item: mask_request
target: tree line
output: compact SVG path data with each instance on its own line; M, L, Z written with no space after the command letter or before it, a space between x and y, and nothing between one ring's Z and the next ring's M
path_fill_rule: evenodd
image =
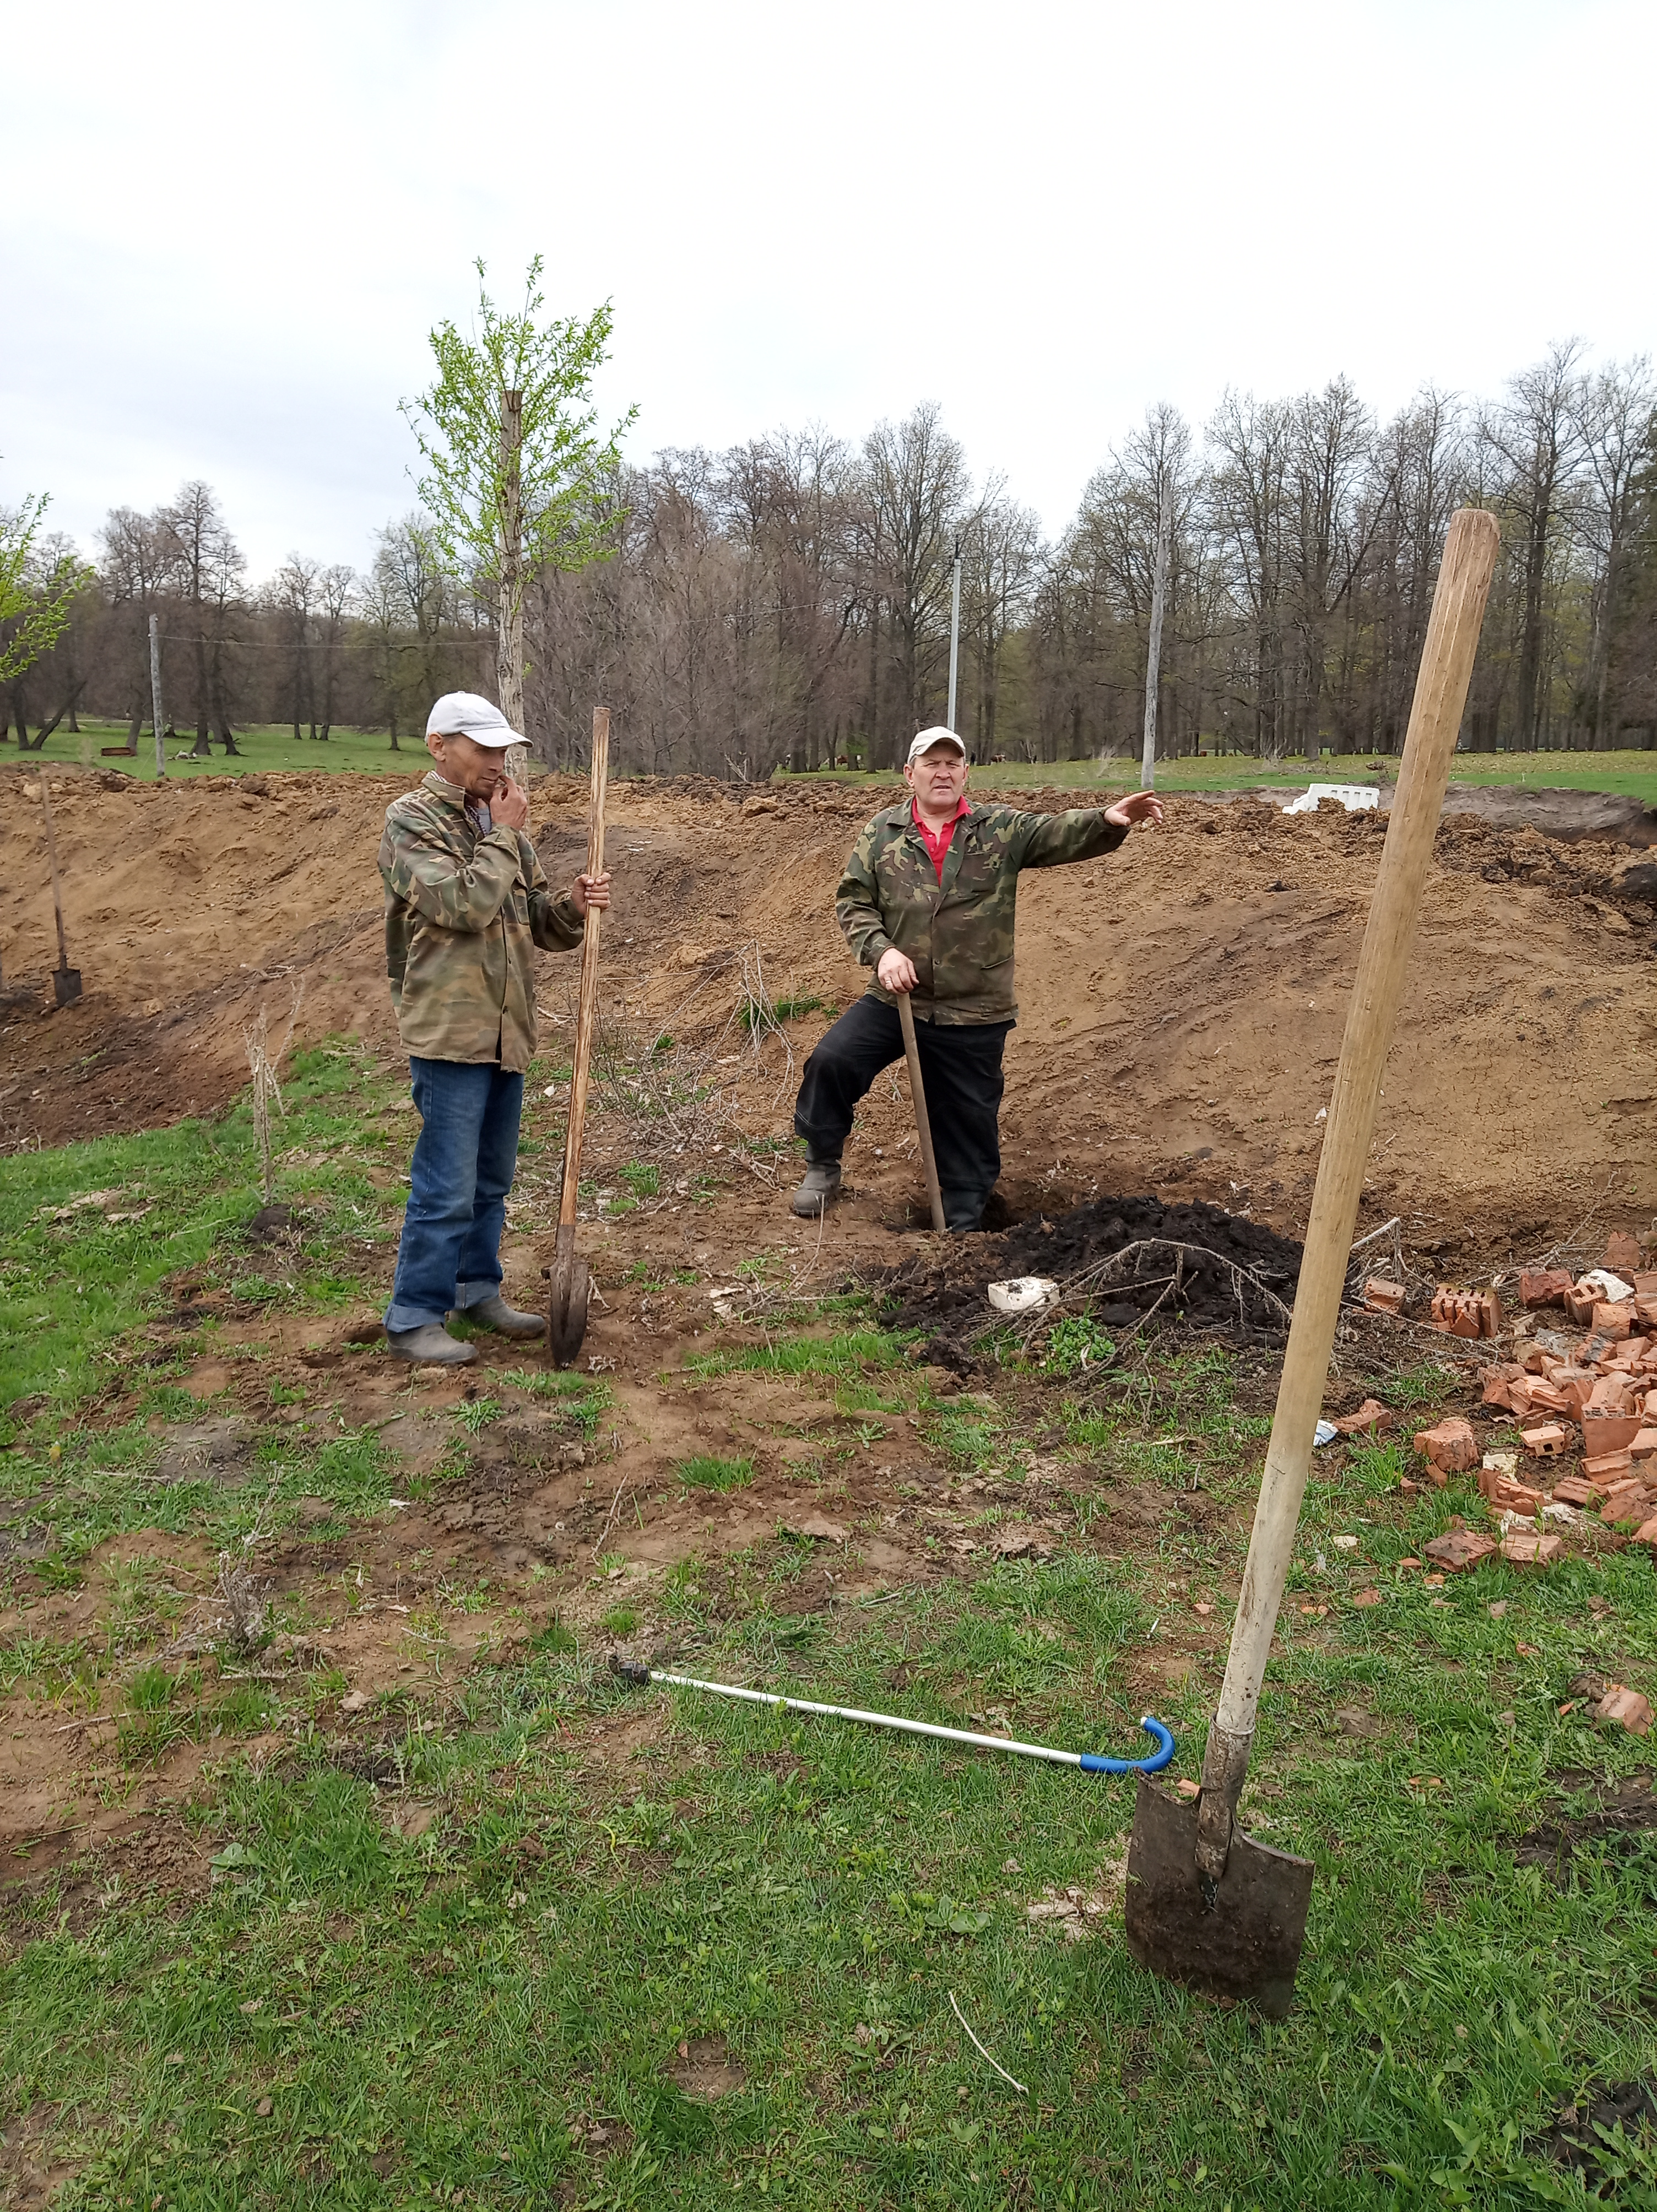
M977 757L1052 762L1138 750L1159 522L1167 520L1166 610L1159 667L1158 751L1232 750L1265 758L1399 750L1448 515L1468 502L1497 513L1503 545L1461 738L1465 749L1519 750L1651 744L1657 719L1657 388L1646 360L1596 368L1565 343L1482 404L1429 390L1384 422L1344 380L1282 401L1228 392L1200 429L1163 404L1107 454L1056 543L997 476L978 480L933 404L850 441L819 429L778 433L722 453L671 449L635 466L608 448L557 521L582 563L529 552L509 581L524 645L523 714L533 748L551 765L580 765L594 702L608 703L624 771L762 777L777 766L895 765L916 728L944 718L953 562L961 559L960 730ZM84 712L125 719L135 741L149 714L149 617L160 617L165 715L198 754L235 751L238 726L283 723L304 745L343 726L382 731L393 749L420 735L430 698L453 686L497 690L501 570L456 558L454 539L420 512L387 525L364 571L295 555L257 586L210 487L194 482L152 513L113 510L88 564L64 538L34 534L0 613L0 714L20 744ZM63 610L55 637L19 668L6 645L48 603Z

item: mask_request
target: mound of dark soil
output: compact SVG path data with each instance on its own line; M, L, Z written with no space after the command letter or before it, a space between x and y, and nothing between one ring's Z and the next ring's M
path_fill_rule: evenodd
M986 1290L991 1282L1029 1274L1053 1279L1107 1328L1125 1328L1154 1316L1153 1325L1197 1327L1247 1339L1283 1335L1301 1259L1301 1247L1258 1223L1198 1200L1173 1204L1142 1197L1103 1197L1056 1217L1038 1214L1002 1235L953 1241L941 1257L918 1255L885 1277L886 1320L890 1327L929 1332L930 1356L951 1365L993 1320Z

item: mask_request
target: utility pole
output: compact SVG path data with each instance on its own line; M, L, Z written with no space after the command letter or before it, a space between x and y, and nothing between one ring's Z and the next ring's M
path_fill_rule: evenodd
M157 780L164 779L165 769L163 731L164 726L161 702L160 648L158 617L152 611L149 622L150 676Z
M1160 500L1154 570L1146 680L1141 785L1147 791L1154 787L1161 649L1169 563L1172 518L1172 484L1165 477Z
M961 571L962 560L959 538L955 542L953 555L952 598L952 617L947 726L953 733L956 732L957 690L959 624Z

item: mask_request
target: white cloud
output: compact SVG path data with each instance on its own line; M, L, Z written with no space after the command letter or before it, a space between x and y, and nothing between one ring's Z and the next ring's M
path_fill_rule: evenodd
M259 572L292 549L362 561L373 527L411 502L411 445L395 404L426 379L425 331L438 316L469 314L477 252L504 297L539 249L557 311L617 305L606 404L642 403L631 450L733 440L816 418L848 434L935 398L981 471L997 467L1056 529L1107 446L1161 396L1202 419L1226 384L1287 392L1344 370L1384 410L1424 382L1487 392L1557 336L1582 332L1603 356L1655 349L1643 151L1614 88L1652 81L1657 11L1629 0L1380 0L1336 9L1301 0L1154 9L1117 0L1043 0L1019 9L849 0L832 9L607 0L607 4L287 4L239 13L167 0L144 11L94 0L24 17L8 33L7 193L0 216L9 312L0 380L0 500L49 489L58 524L87 537L112 502L153 503L192 474L214 482Z

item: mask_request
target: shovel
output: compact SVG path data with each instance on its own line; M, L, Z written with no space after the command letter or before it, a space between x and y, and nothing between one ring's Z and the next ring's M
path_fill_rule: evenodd
M918 1137L934 1230L943 1234L947 1227L933 1146L911 1004L908 992L898 992L896 995Z
M59 957L53 981L56 1004L60 1009L77 1000L82 994L82 972L68 965L58 868L55 846L55 835L46 775L43 769L40 784L49 860Z
M1474 659L1500 534L1493 515L1463 508L1453 517L1432 608L1391 817L1354 984L1316 1183L1277 1402L1218 1707L1209 1728L1197 1801L1184 1803L1141 1777L1128 1855L1125 1932L1132 1954L1148 1971L1219 1996L1247 1999L1274 2018L1290 2009L1314 1873L1312 1862L1276 1850L1243 1832L1235 1818L1253 1740L1260 1692L1298 1525L1385 1063L1398 1008L1422 894Z
M555 1365L567 1368L579 1357L586 1330L590 1287L589 1270L575 1249L579 1169L597 1001L600 921L599 908L588 907L580 979L578 1019L573 1064L558 1224L550 1275L549 1348ZM603 872L609 724L608 708L599 708L594 712L588 874Z

